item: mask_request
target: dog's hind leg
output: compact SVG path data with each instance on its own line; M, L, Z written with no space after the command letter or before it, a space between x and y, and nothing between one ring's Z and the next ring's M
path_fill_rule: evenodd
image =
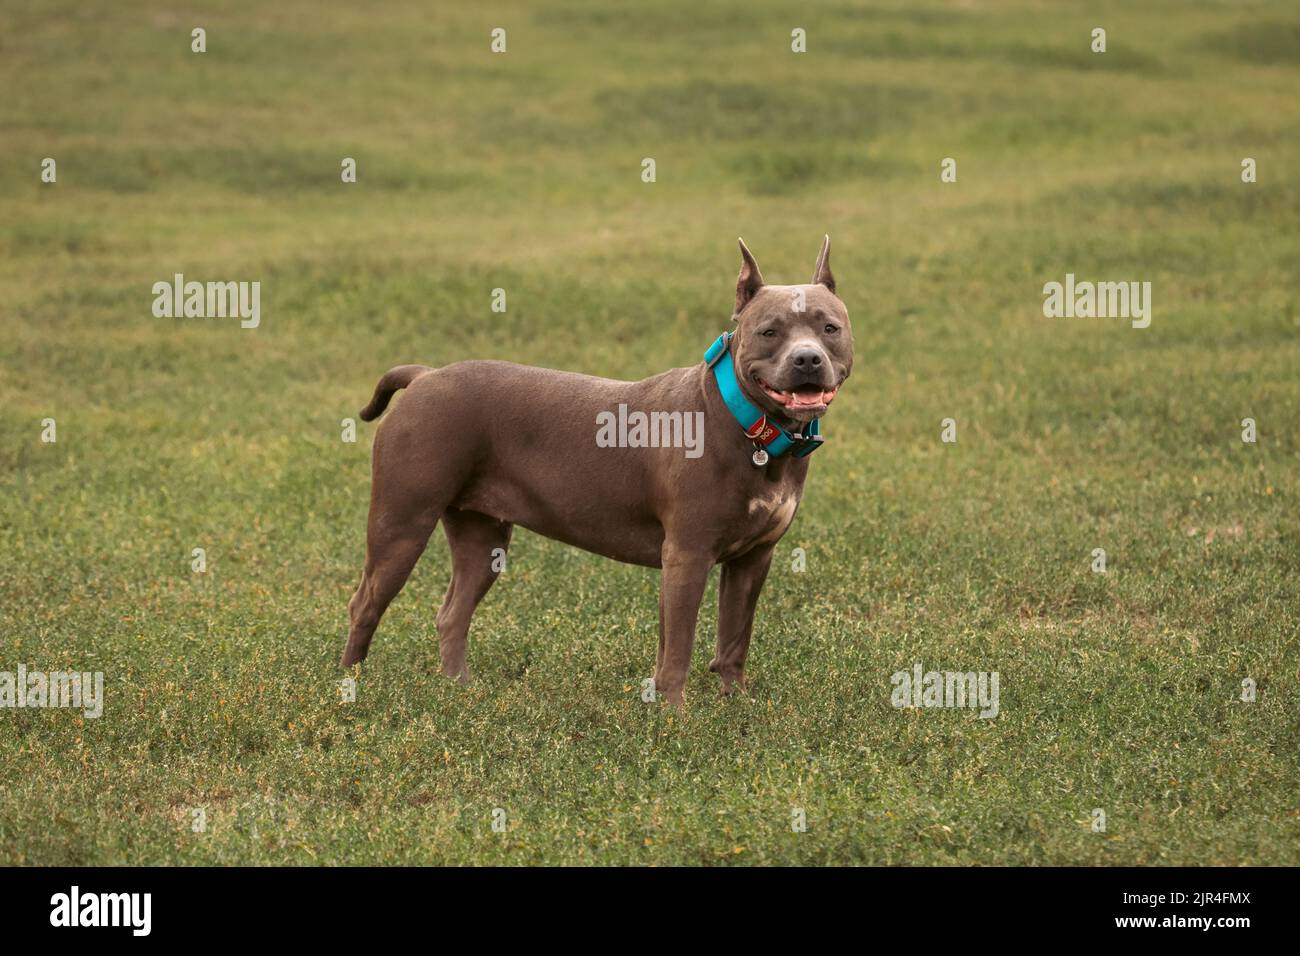
M350 629L341 664L346 667L365 659L374 633L385 610L402 588L427 544L428 538L437 522L437 516L424 516L407 524L386 528L376 537L372 521L372 533L368 539L366 566L359 586L349 603Z
M665 620L664 597L663 590L661 587L658 602L658 612L659 638L655 669L654 674L659 674L663 666L666 641L665 628Z
M379 465L388 453L377 439L374 454L373 481L367 528L366 564L361 581L349 604L350 629L341 664L346 667L365 659L374 633L386 609L402 588L423 551L451 495L450 488L431 488L410 474L416 469L386 468Z
M440 643L441 669L446 676L461 680L469 678L466 663L466 644L471 618L477 606L504 568L504 559L512 534L512 525L478 512L451 508L443 515L443 525L450 547L452 562L452 578L436 620Z

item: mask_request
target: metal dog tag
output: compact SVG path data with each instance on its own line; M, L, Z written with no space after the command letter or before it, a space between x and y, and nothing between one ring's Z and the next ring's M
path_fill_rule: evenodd
M769 461L769 455L764 449L760 448L753 453L752 460L755 466L762 467Z

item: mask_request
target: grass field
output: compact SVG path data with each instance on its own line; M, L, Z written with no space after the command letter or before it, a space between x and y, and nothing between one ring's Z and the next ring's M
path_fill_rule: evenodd
M0 669L104 671L106 702L99 720L68 710L0 710L0 862L11 864L453 863L1300 864L1300 315L1295 304L1300 257L1300 19L1291 3L824 3L361 4L231 3L198 15L151 3L4 2L0 7L0 531ZM858 341L855 373L828 416L800 515L781 545L759 609L747 697L720 699L710 672L716 579L705 599L685 712L639 700L655 656L657 577L521 532L470 633L470 686L438 678L433 617L449 573L441 531L382 624L353 704L341 703L337 661L363 556L371 425L350 445L339 434L390 365L490 357L632 379L693 362L729 321L742 234L771 282L806 282L823 232ZM1000 715L892 708L890 674L925 668L1000 672ZM153 317L153 282L186 278L261 282L261 324ZM1042 288L1065 277L1152 282L1153 321L1044 317ZM341 158L357 159L358 183L340 182ZM507 53L490 53L491 28L507 29ZM942 158L957 159L958 182L940 182ZM189 51L194 26L207 29L207 53ZM807 30L807 54L790 52L792 28ZM1095 26L1108 30L1107 53L1089 51ZM1242 158L1258 161L1258 183L1241 182ZM508 312L491 312L491 289L507 289ZM57 160L57 183L40 182L42 158ZM940 442L942 419L957 421L957 443ZM1245 417L1258 422L1258 443L1240 440ZM657 182L641 181L642 158L656 159Z

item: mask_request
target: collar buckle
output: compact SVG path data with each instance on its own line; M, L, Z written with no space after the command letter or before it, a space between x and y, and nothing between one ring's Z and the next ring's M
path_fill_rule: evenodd
M824 443L825 437L814 431L810 433L790 434L792 445L792 454L797 457L804 457L816 450Z

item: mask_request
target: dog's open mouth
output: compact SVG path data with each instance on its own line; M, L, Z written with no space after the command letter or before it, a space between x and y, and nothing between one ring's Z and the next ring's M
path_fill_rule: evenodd
M790 410L809 411L823 410L835 399L839 386L827 390L813 384L805 384L790 390L782 390L775 388L761 378L756 377L758 383L773 400Z

